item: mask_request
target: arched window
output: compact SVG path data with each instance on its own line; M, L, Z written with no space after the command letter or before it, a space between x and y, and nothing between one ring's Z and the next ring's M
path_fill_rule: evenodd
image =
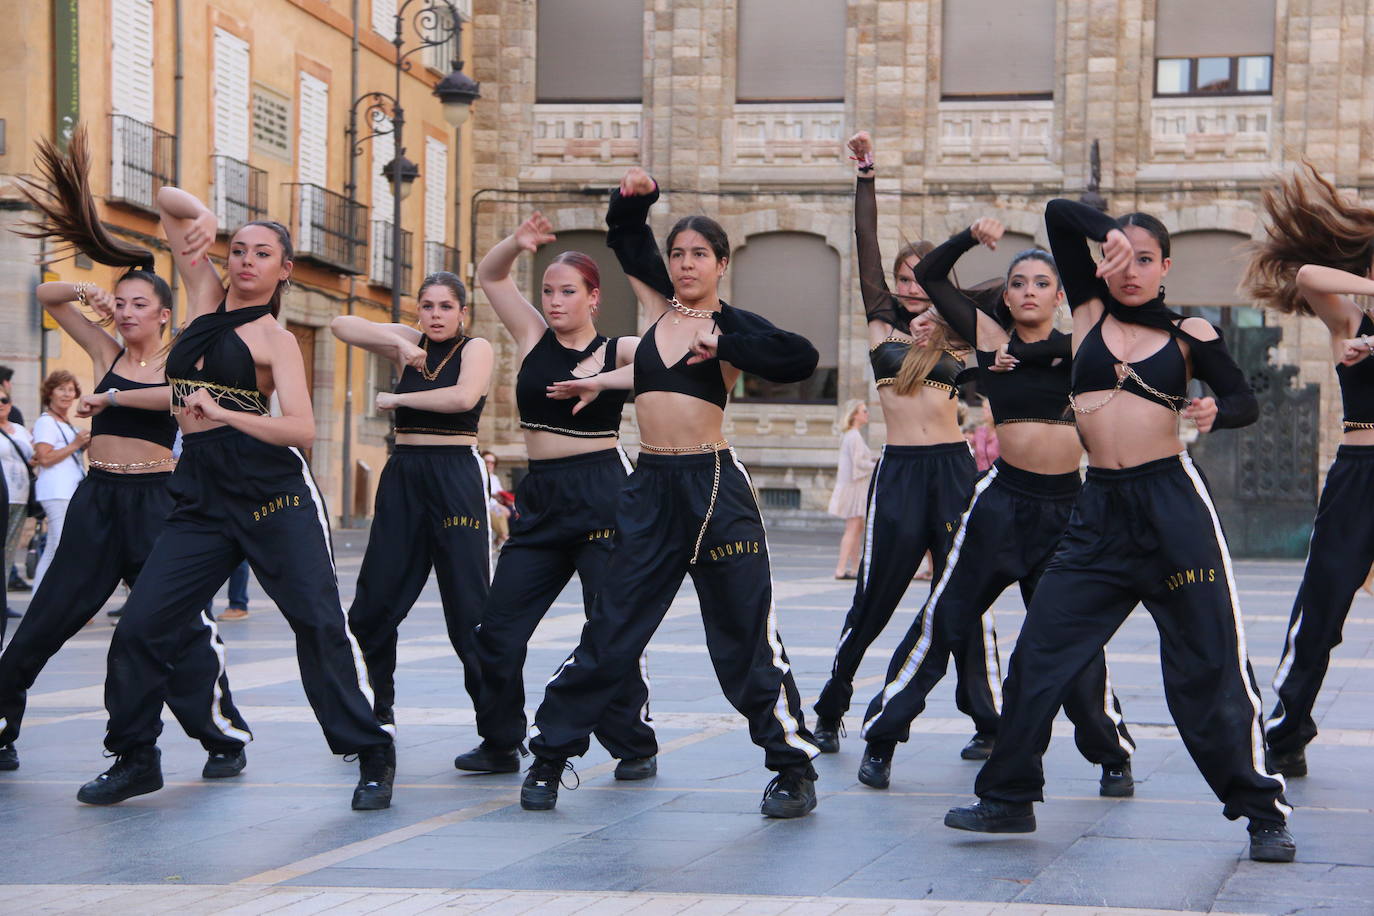
M579 251L591 257L599 267L602 286L600 304L596 325L599 332L608 336L638 335L638 306L629 282L621 270L614 254L605 244L605 232L594 230L558 231L556 240L542 247L535 253L532 280L527 294L530 302L539 308L543 273L555 257L564 251Z
M837 395L838 337L840 286L840 257L821 236L798 232L773 232L752 236L737 251L731 265L731 304L758 313L780 327L805 335L819 351L819 364L811 379L798 383L781 385L743 374L735 392L737 399L823 403L834 403Z

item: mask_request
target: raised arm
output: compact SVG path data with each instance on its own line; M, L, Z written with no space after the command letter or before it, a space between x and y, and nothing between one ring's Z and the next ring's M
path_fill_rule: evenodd
M1046 229L1051 248L1071 310L1093 301L1101 303L1107 288L1101 278L1121 269L1133 254L1129 241L1110 216L1084 204L1064 199L1050 200L1045 212ZM1100 264L1094 261L1087 240L1103 243L1104 261Z
M1359 295L1374 296L1374 280L1335 268L1314 264L1306 264L1297 271L1296 282L1300 292L1313 311L1328 328L1334 338L1347 338L1356 333L1362 317L1361 309L1348 297Z
M918 262L914 271L916 280L926 292L936 309L961 339L981 350L992 351L1007 343L1009 336L996 320L979 308L975 302L950 282L949 275L958 259L980 242L993 250L1004 231L1003 224L992 218L983 218L937 247Z
M177 270L186 282L188 291L188 322L201 314L215 310L225 294L224 280L208 258L209 249L216 239L218 224L215 215L196 197L176 187L165 186L158 190L157 202L164 231L167 236Z
M377 406L382 409L391 409L401 406L441 413L460 413L472 409L489 390L493 363L493 353L490 343L482 338L471 338L463 345L462 364L457 382L453 385L438 389L403 393L382 392L377 395Z
M521 360L536 345L547 329L547 324L540 312L521 293L511 276L513 265L523 251L534 252L541 246L555 239L550 222L536 210L514 233L496 244L481 261L477 269L477 280L496 314L518 345Z
M407 365L419 368L425 366L426 352L419 346L421 334L417 329L400 324L378 323L356 316L341 315L331 320L331 329L335 336L346 343L390 359L399 369Z
M650 324L665 312L675 294L667 269L647 221L649 210L660 197L657 183L642 169L632 168L627 172L618 188L612 191L606 219L608 227L606 245L613 250L622 269L628 277L645 312L644 316Z
M36 292L40 304L91 358L96 377L102 377L119 354L120 346L113 336L87 317L76 303L83 300L101 317L113 315L113 297L110 292L89 283L76 284L62 281L40 283Z

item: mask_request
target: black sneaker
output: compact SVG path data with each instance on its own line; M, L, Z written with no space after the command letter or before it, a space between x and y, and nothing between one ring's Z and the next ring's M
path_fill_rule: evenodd
M989 759L995 744L995 736L983 733L976 733L960 752L960 757L965 760L979 761Z
M556 806L559 787L565 771L576 774L571 764L564 758L545 758L536 756L526 775L520 794L521 807L526 810L551 810ZM570 789L575 789L578 784L574 784Z
M1266 749L1266 761L1267 769L1272 773L1277 773L1287 778L1306 777L1308 770L1304 747L1292 751L1275 751L1271 749Z
M1248 829L1250 836L1249 859L1260 862L1278 862L1285 863L1294 861L1296 852L1295 841L1283 822L1251 819Z
M1106 764L1102 765L1099 794L1104 797L1134 797L1134 784L1130 760L1120 764Z
M104 773L82 786L77 797L79 802L95 805L109 805L118 803L135 796L151 793L161 789L164 785L160 764L160 750L154 745L145 745L120 755L115 755L115 763Z
M454 765L457 770L486 773L509 773L518 772L520 768L520 758L528 753L522 745L511 748L498 748L490 747L484 742L471 750L455 757Z
M810 764L787 768L779 772L765 789L760 810L763 815L772 818L794 818L804 816L816 807L817 801L814 786L817 774Z
M972 805L953 808L948 811L944 819L945 826L968 831L991 833L1027 833L1036 831L1036 823L1032 802L1009 802L990 799L984 799Z
M813 734L817 746L822 753L837 753L840 748L840 738L846 735L842 718L830 719L819 716Z
M374 706L374 713L380 725L395 725L395 721L394 710L392 706Z
M647 779L656 775L657 771L656 754L646 757L640 758L622 759L617 765L614 772L614 779L624 781L633 781Z
M858 780L865 785L877 789L885 789L889 787L891 766L895 748L889 747L880 747L871 743L867 746L864 759L858 771Z
M13 771L19 769L19 758L16 750L12 743L0 747L0 771Z
M352 798L352 810L379 810L389 808L392 797L396 763L396 753L394 743L365 749L357 754L360 776Z
M246 766L246 752L242 747L235 751L213 751L209 753L202 771L202 778L209 779L227 778L239 775Z

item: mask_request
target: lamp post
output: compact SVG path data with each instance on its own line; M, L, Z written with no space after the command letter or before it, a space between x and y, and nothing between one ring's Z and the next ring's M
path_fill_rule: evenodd
M420 172L416 165L405 158L402 140L404 109L400 102L402 75L411 69L410 56L421 50L453 43L455 55L451 62L452 70L436 86L433 94L441 100L445 121L457 129L469 118L471 106L480 96L480 85L462 72L461 47L462 20L455 6L447 0L407 0L397 9L393 41L395 78L394 93L367 92L351 101L347 135L350 151L345 192L350 205L349 219L354 219L357 191L356 158L362 154L364 141L390 133L394 138L394 159L382 166L380 174L391 183L393 200L392 239L391 322L400 324L403 270L401 204ZM351 521L351 491L352 381L350 372L345 406L343 460L344 519ZM370 124L379 116L390 117L391 127L359 137L359 108L363 106ZM420 40L410 49L405 51L404 24L408 11ZM394 448L394 413L387 439L389 454ZM392 389L399 380L394 365L391 374ZM349 313L352 309L352 285L350 280Z

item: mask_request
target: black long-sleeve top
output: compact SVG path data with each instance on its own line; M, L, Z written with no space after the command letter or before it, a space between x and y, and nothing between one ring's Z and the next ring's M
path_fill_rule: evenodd
M723 301L715 319L720 332L717 350L717 357L750 374L775 383L803 382L815 372L819 356L814 346L803 336L777 327L760 315L729 305ZM674 297L673 285L647 221L649 210L660 197L656 187L652 194L623 197L617 189L612 191L606 219L608 225L607 244L615 253L623 271L669 299Z
M877 210L874 177L859 175L856 181L854 213L854 227L862 297L867 321L883 321L903 333L908 333L912 316L888 288L877 236Z

